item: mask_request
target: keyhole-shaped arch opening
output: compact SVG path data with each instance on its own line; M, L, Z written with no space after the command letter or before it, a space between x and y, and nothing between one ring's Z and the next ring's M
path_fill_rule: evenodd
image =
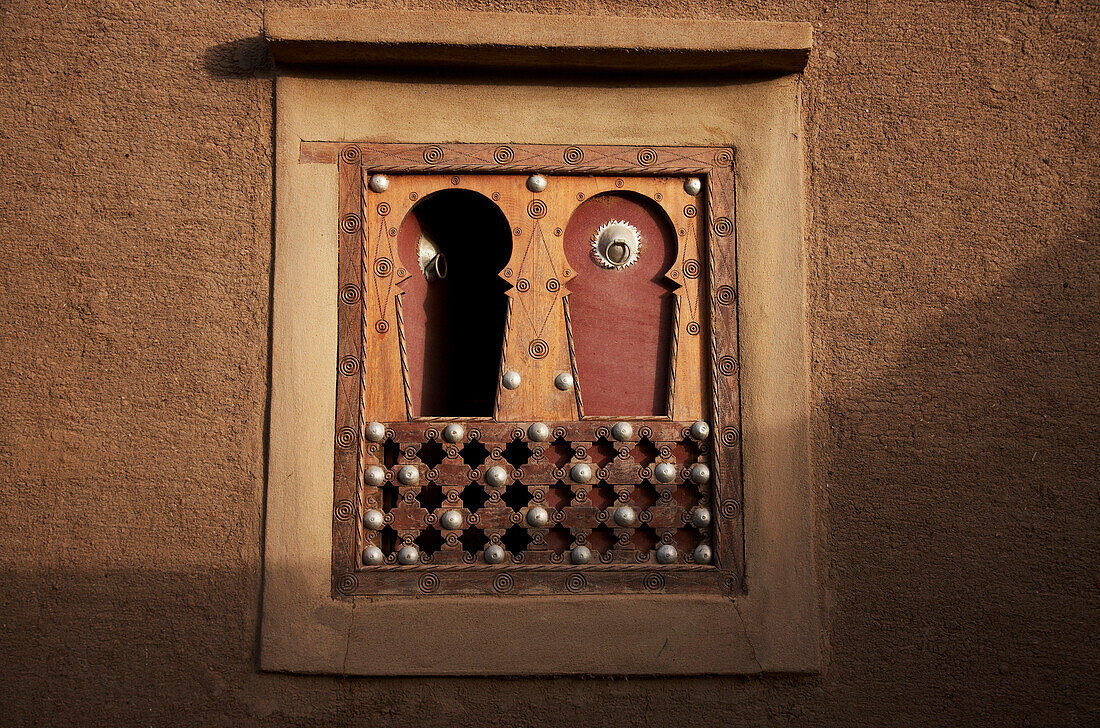
M409 211L398 232L398 255L412 275L402 285L401 301L412 416L476 417L493 415L507 310L506 284L498 275L510 259L512 242L509 222L499 207L486 197L470 190L451 188L424 197Z

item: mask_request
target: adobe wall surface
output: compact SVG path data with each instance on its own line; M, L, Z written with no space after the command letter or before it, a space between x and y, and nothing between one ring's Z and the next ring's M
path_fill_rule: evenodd
M272 71L260 40L263 8L245 3L103 3L98 7L12 0L0 12L0 168L1 312L7 323L0 350L6 393L0 400L0 720L7 724L196 725L540 725L550 721L598 725L1081 725L1100 721L1097 558L1100 271L1096 135L1100 97L1097 5L1044 2L984 7L961 3L635 2L371 2L371 6L810 21L816 42L804 80L815 443L825 672L813 677L630 679L344 679L265 674L257 670L272 255ZM620 639L629 625L608 624L609 639Z

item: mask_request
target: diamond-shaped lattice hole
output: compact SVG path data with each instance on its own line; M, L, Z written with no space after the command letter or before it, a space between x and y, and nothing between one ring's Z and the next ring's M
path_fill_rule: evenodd
M440 550L444 540L440 531L434 528L428 528L423 531L414 541L421 551L426 554L433 554Z
M463 506L472 512L477 510L484 506L488 499L487 495L482 487L478 485L469 485L462 490L461 501Z
M658 537L654 530L647 526L643 525L636 528L630 539L631 543L638 552L648 552L654 550L659 541Z
M589 450L589 457L600 467L605 466L613 461L617 454L617 452L612 444L605 438L599 438Z
M422 487L417 497L417 499L421 506L431 512L443 505L445 499L442 489L436 483L428 483Z
M517 525L508 529L503 536L501 541L505 549L513 554L520 553L528 549L531 540L530 535L526 529L521 526Z
M391 482L387 482L381 487L382 495L382 506L383 510L389 510L396 507L400 499L399 492L397 485Z
M637 507L642 509L647 508L655 504L659 500L659 495L653 485L644 480L641 484L635 486L632 492L631 498Z
M459 454L467 467L473 469L483 464L489 455L489 451L485 446L475 439L468 442L464 445Z
M548 549L559 554L566 552L570 547L572 542L572 537L568 529L556 525L547 532L545 539Z
M530 499L530 493L527 488L521 483L515 483L506 487L503 498L504 504L515 510L518 510L529 504Z
M647 438L642 437L633 447L630 452L633 459L642 466L647 466L653 464L659 454L657 447Z
M616 540L614 535L607 526L601 524L591 531L588 536L587 543L592 550L599 553L603 553L611 549Z
M383 444L382 453L382 458L384 465L387 469L391 468L397 463L400 453L400 445L391 439L387 439Z
M391 526L385 526L380 533L380 539L376 542L385 554L394 553L398 540L396 531Z
M515 468L519 468L523 465L527 464L532 454L531 450L525 442L518 440L513 440L504 448L503 455L504 459Z
M602 480L600 483L590 489L588 499L596 509L601 509L606 508L616 501L615 489Z
M547 505L554 508L561 508L569 505L572 498L572 490L560 481L548 489L545 498Z
M472 553L477 553L483 550L488 543L488 539L482 530L477 528L470 528L463 532L460 538L460 542L464 551Z
M434 468L444 461L445 457L445 452L443 447L440 443L433 441L429 441L424 443L417 453L420 460L430 468Z
M561 467L570 462L574 454L574 451L570 444L562 438L558 438L547 447L545 453L545 458L556 466Z

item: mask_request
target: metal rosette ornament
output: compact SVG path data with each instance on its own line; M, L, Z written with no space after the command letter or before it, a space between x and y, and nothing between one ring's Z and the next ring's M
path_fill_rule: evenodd
M601 226L595 233L592 240L592 258L600 266L609 269L621 270L635 263L638 259L642 242L639 230L633 225L625 221L613 220Z

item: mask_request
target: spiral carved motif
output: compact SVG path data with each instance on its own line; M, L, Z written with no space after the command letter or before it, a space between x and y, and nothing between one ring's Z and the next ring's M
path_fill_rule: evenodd
M353 356L346 356L340 360L339 367L340 374L347 376L355 376L359 371L360 367L359 360Z
M730 285L720 285L716 292L716 300L721 305L728 305L734 302L735 296L735 291Z
M738 430L731 426L725 428L722 433L721 440L727 446L735 446L739 438Z
M358 588L358 579L353 573L344 573L339 579L337 583L337 589L344 594L351 594Z
M663 194L659 192L658 192L654 194L654 199L659 202L663 200Z
M374 268L374 273L380 277L386 277L391 274L393 266L392 261L386 257L380 257L375 261Z
M375 328L378 333L383 334L387 333L389 329L389 325L387 321L383 320L378 320L375 325Z
M342 287L340 291L340 301L347 305L353 305L358 304L361 299L361 293L359 287L353 284L349 284Z
M526 433L524 429L517 426L512 428L509 433L509 437L514 440L518 440L523 439Z
M341 150L340 157L342 161L348 164L358 164L361 160L361 151L359 147L354 145L350 145L345 147Z
M546 215L547 209L545 202L540 199L534 199L528 204L527 211L528 215L533 219L541 219Z
M423 158L426 163L431 164L437 164L443 160L444 156L444 151L439 145L431 145L426 148L423 153Z
M390 210L390 205L386 202L381 202L377 205L376 210L379 215L384 217L389 214Z
M686 277L690 279L698 278L701 272L701 269L699 261L695 259L687 259L684 263L683 268L683 272Z
M432 593L439 587L439 577L434 573L429 572L421 575L418 581L418 587L422 593Z
M342 521L346 521L350 519L354 511L353 503L347 499L337 502L334 508L334 514L336 519Z
M665 585L665 579L661 574L651 573L646 575L643 581L643 586L650 591L659 591L663 589Z
M426 473L427 480L437 480L439 477L439 473L438 469L434 468L429 468Z
M530 288L530 281L525 278L521 278L516 282L516 287L517 291L521 292L527 292Z
M460 177L458 176L452 176L450 179L450 183L453 185L458 185L460 181Z
M643 425L638 431L640 437L648 439L651 439L653 434L651 427L647 425Z
M453 548L460 545L460 534L455 532L451 532L446 535L445 540L447 545Z
M657 159L657 153L652 148L644 148L638 152L637 158L639 165L647 166L656 163Z
M713 224L713 229L716 235L723 237L730 235L733 231L733 225L731 219L724 216L716 219Z
M417 200L419 196L417 192L414 191L409 193L409 197L410 201L415 201Z
M582 162L584 158L583 150L581 148L574 146L566 148L563 154L563 159L565 163L572 165Z
M610 429L606 426L602 426L597 427L594 433L597 439L610 437Z
M480 429L474 428L470 428L468 431L468 438L471 440L482 440L482 433Z
M554 439L564 439L567 433L565 428L559 425L553 428L551 433Z
M493 589L499 593L506 593L512 590L514 586L514 578L509 574L503 573L496 576L493 580Z
M720 508L720 512L724 518L731 520L737 517L740 507L737 501L731 499L727 499L722 501Z
M715 165L722 167L728 166L733 163L734 159L732 151L728 149L722 149L715 153L714 160Z
M358 214L352 213L343 215L340 221L340 227L341 231L347 234L356 234L361 228L361 220Z
M434 440L438 437L439 433L438 429L434 427L427 427L424 432L424 438L427 440Z
M499 192L492 192L491 195L491 199L494 201L498 201L502 198Z
M692 204L687 204L683 210L683 214L688 218L693 218L697 215L697 210L696 206Z
M546 283L546 288L548 292L554 293L560 291L560 282L555 278L550 278Z
M700 331L700 327L698 322L692 321L686 325L685 329L689 335L698 335Z
M514 157L514 152L510 146L498 146L493 153L493 159L498 164L507 164L513 161Z
M572 593L576 593L584 590L587 585L587 581L583 574L575 573L568 576L565 583L565 588Z
M503 457L503 448L500 446L494 446L490 451L490 458L494 460L501 460Z
M736 371L737 367L735 359L730 356L722 356L718 362L718 371L725 376L732 376Z
M341 448L349 448L355 445L357 437L356 432L352 427L344 427L339 430L337 434L336 441L337 446Z
M624 183L623 179L619 178L618 177L615 181L615 187L619 188L623 188Z
M547 342L540 338L538 338L531 341L528 348L528 353L532 358L541 360L547 356L549 352L549 348Z
M574 446L575 454L576 458L580 460L586 459L588 455L588 450L587 446L578 444Z
M479 525L480 521L480 515L476 512L471 512L467 517L467 523L471 526L475 527Z

